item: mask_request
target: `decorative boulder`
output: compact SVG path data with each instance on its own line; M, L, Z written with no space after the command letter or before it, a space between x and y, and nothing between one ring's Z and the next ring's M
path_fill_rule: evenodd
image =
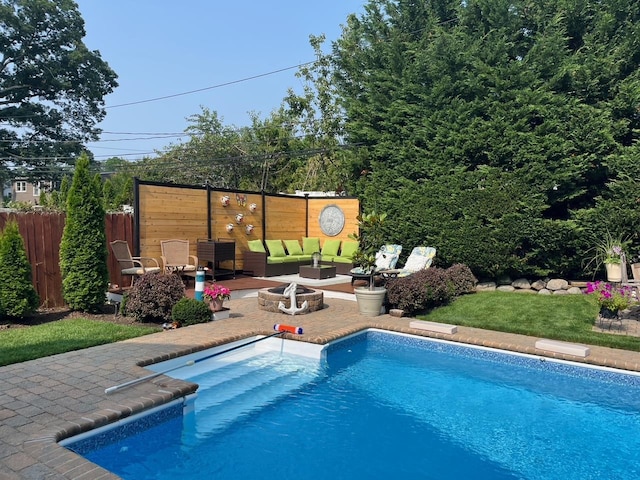
M513 281L512 286L517 289L530 289L531 285L529 281L525 278L520 278Z
M496 286L495 282L481 282L476 285L476 291L494 291L496 290Z
M547 282L546 288L549 290L554 291L561 290L565 290L567 289L569 284L566 280L562 279L552 279Z
M537 280L531 284L531 288L539 291L545 288L546 288L546 282L545 282L541 280Z

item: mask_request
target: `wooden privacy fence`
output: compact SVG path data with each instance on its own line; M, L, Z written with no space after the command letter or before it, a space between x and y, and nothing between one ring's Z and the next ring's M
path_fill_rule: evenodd
M0 230L3 230L9 220L14 219L18 224L19 230L24 240L27 256L31 264L33 284L40 298L41 307L48 308L65 306L62 296L62 282L59 261L59 251L66 218L65 214L59 213L28 213L0 212ZM113 256L109 246L109 242L116 239L127 240L134 251L133 238L133 216L128 214L107 214L105 218L105 231L107 239L108 259L108 266L111 283L120 283L120 278L118 265Z

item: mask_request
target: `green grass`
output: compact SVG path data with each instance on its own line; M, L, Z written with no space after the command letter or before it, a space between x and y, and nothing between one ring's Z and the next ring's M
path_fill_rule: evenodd
M0 332L0 366L21 362L47 356L114 342L140 336L159 331L159 327L122 325L79 318L58 321L26 328L7 329Z
M640 338L630 336L601 333L592 331L598 312L598 307L594 299L586 295L539 295L502 292L480 292L474 294L462 296L447 306L438 308L417 318L431 321L545 338L636 351L640 351Z

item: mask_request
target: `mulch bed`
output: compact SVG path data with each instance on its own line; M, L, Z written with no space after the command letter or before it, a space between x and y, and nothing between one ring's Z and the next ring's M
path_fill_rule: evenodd
M0 330L11 328L23 328L65 319L82 318L125 325L135 324L135 320L131 317L124 317L120 315L114 315L114 305L104 305L101 311L96 313L87 313L75 311L65 307L44 309L40 309L32 315L24 318L4 318L0 319Z

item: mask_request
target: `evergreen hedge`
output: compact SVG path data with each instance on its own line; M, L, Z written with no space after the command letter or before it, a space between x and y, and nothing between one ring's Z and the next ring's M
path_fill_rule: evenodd
M19 231L17 222L12 220L7 223L4 230L0 236L0 314L12 317L22 318L35 312L39 305L39 298L32 282L32 273L31 266L27 257L23 239Z

